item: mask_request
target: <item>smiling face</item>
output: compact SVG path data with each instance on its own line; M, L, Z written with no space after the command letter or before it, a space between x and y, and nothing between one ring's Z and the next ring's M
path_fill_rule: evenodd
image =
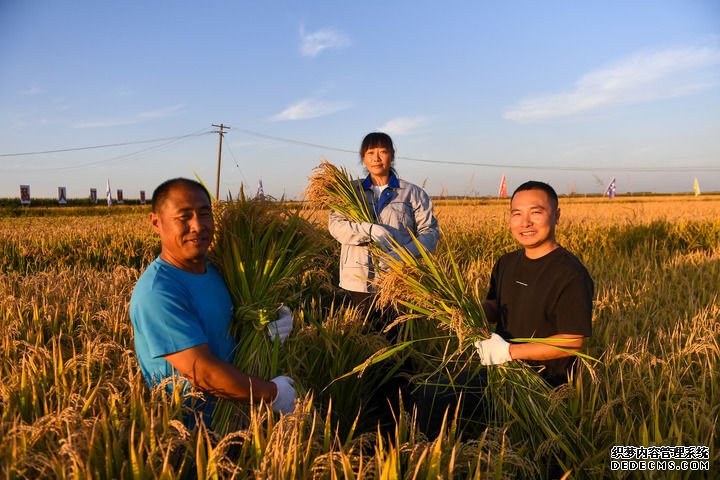
M363 163L371 176L374 184L381 185L386 185L389 178L393 159L393 153L385 147L379 146L368 148L363 155ZM384 183L378 183L374 180L377 180Z
M157 210L150 214L151 223L154 230L159 234L162 248L160 256L163 260L180 269L194 273L204 273L206 268L206 255L214 235L214 223L210 201L205 193L198 189L181 184L173 187L169 190L167 196Z
M525 249L525 253L528 258L539 258L549 253L558 247L555 237L555 227L560 215L560 210L551 202L547 193L539 189L517 191L511 202L510 227L514 238Z

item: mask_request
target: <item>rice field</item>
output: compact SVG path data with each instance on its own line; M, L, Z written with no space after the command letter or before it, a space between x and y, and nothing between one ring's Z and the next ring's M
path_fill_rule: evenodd
M391 425L377 426L378 420L389 413L373 396L385 379L387 368L368 368L362 375L337 379L389 344L387 338L369 329L357 312L344 307L329 278L297 302L295 331L286 343L277 369L298 379L304 394L293 415L278 418L265 405L248 408L245 428L221 435L201 425L191 430L182 423L183 399L146 386L135 358L128 307L131 291L143 268L160 252L143 207L40 209L18 216L16 209L4 213L0 239L0 477L13 478L555 478L716 478L720 473L719 425L720 395L720 195L695 197L562 198L558 240L585 263L596 284L593 334L583 349L600 362L582 367L573 381L548 395L548 415L560 414L571 421L552 439L531 421L495 424L470 437L460 435L450 411L446 427L437 438L427 438L415 427L412 412L391 412ZM494 260L514 247L507 226L507 201L438 200L435 207L442 233L438 256L453 254L468 283L484 293ZM614 471L611 458L621 446L654 447L657 453L672 447L697 447L695 470ZM422 373L429 348L442 349L440 344L407 354L422 359L412 364ZM327 219L322 212L311 217L323 233Z

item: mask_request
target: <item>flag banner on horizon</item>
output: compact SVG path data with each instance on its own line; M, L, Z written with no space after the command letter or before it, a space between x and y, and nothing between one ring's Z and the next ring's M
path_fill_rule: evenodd
M693 189L695 196L699 196L701 193L698 180L697 177L694 178Z
M143 190L141 190L140 193L140 203L141 205L145 205L146 203L146 192Z
M605 194L611 199L614 199L616 190L616 179L614 176L606 188Z
M121 189L117 189L116 194L117 203L119 204L123 204L124 203L123 196L123 190Z
M66 191L66 187L62 186L58 186L58 204L61 205L65 205L67 202Z
M263 199L264 199L264 190L263 186L262 181L260 178L258 185L257 193L256 194L256 198Z
M107 205L108 207L112 206L112 201L111 190L109 181L109 177L106 181L106 193Z
M504 174L501 179L501 181L498 193L498 197L501 198L506 198L507 196L506 176Z
M31 201L30 192L30 186L28 185L20 185L20 195L21 205L30 205Z
M96 204L98 203L97 192L96 188L91 188L90 191L90 201L92 204Z

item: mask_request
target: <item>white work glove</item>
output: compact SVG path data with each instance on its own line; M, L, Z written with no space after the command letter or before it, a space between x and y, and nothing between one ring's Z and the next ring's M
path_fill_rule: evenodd
M512 360L509 349L510 344L504 340L501 336L495 333L492 333L490 338L482 341L478 340L474 344L480 357L482 365L498 365L508 362Z
M293 387L294 380L292 378L285 376L279 376L272 379L271 382L277 386L277 394L271 405L273 411L277 413L288 414L293 412L296 395L296 391Z
M287 306L283 305L278 310L279 319L278 319L267 324L268 334L273 343L277 337L282 344L292 331L293 325L293 319L291 310Z
M364 222L362 225L363 229L371 238L375 242L386 252L392 250L393 242L393 235L383 225Z

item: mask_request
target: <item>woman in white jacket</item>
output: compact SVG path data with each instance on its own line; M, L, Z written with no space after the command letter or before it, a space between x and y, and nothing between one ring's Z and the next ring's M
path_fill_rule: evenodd
M393 240L416 256L420 253L412 240L411 232L425 248L431 252L435 250L439 237L438 224L433 212L433 206L430 198L422 188L398 178L394 168L395 151L391 136L381 132L367 134L361 145L360 154L362 162L368 173L367 177L359 184L375 214L375 223L357 223L351 221L333 210L329 214L329 232L341 244L340 275L339 286L350 293L353 304L367 307L373 291L371 282L374 276L373 264L368 247L371 242L377 242L385 251L389 250Z

